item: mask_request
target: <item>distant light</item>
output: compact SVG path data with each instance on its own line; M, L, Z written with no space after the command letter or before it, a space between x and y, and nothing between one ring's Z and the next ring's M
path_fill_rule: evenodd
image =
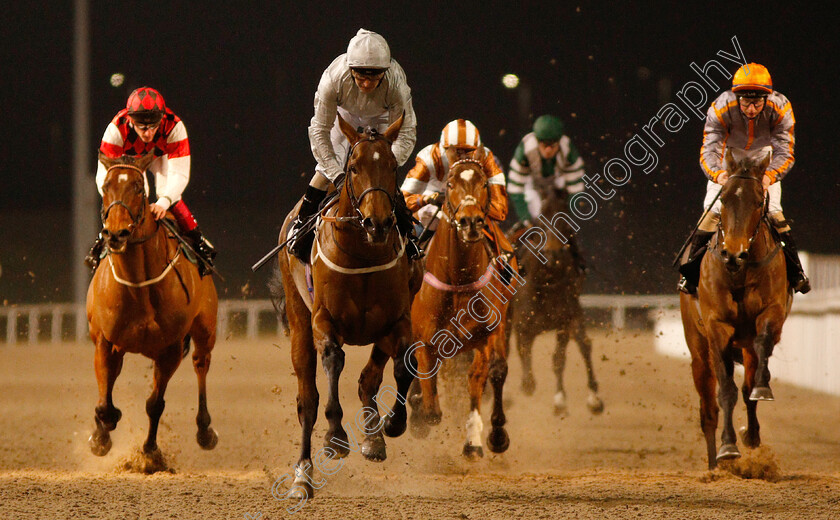
M502 82L505 87L511 89L516 88L519 84L519 79L517 75L513 74L507 74L502 78Z
M111 86L115 87L119 87L123 85L125 78L124 74L120 73L113 73L110 78L110 82Z

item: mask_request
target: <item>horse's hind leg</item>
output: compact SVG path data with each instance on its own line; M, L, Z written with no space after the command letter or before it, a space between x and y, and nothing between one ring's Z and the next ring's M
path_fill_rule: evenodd
M100 335L96 338L95 369L99 392L99 402L95 409L95 419L96 429L89 438L89 443L92 453L98 456L104 456L110 451L112 444L109 432L115 429L117 423L121 417L121 411L114 406L112 396L113 387L116 379L120 373L123 363L124 352L113 350L113 344Z
M483 457L483 450L481 438L481 433L483 429L483 424L480 412L480 403L485 383L489 373L489 359L491 355L489 347L475 349L473 362L470 368L469 375L470 413L466 424L467 438L463 450L464 457L474 460Z
M757 359L754 352L749 349L743 349L744 381L742 388L742 395L747 411L747 427L740 430L742 440L747 447L754 448L760 446L760 426L757 417L757 400L749 399L755 386L755 380L757 365Z
M508 449L510 442L509 437L504 427L506 423L506 419L503 407L503 388L508 372L508 366L506 356L506 345L499 344L504 337L502 334L496 334L496 341L497 347L493 353L493 357L489 369L489 379L494 391L493 410L491 417L491 424L492 428L487 440L489 449L495 453L503 453Z
M198 410L196 419L197 429L197 443L204 449L210 450L216 446L218 441L218 433L210 426L211 418L207 408L206 389L206 378L211 362L211 352L215 343L215 322L211 326L194 326L191 334L195 344L192 360L198 383ZM189 341L189 336L184 340ZM186 343L183 350L187 349Z
M144 454L151 455L158 450L156 439L159 422L165 406L164 395L169 381L182 360L183 345L179 342L165 348L155 360L153 390L146 402L146 411L150 421L149 433L143 447Z
M387 457L386 446L382 431L383 422L378 411L377 403L374 398L377 393L382 381L384 369L389 356L381 349L379 344L375 344L372 349L370 357L360 376L358 391L363 406L362 411L356 416L356 425L365 435L365 439L362 444L362 454L368 460L377 462L384 461Z
M599 414L603 412L604 408L604 404L598 395L598 383L595 377L592 358L592 343L586 332L582 319L577 319L577 328L576 341L584 361L587 373L588 385L590 392L587 401L587 406L592 414Z
M532 365L532 350L535 336L531 330L516 330L517 342L517 349L521 362L522 367L521 390L527 396L533 396L536 386Z
M715 400L716 380L709 363L708 356L708 347L698 343L696 347L691 345L692 355L691 367L694 384L700 398L700 424L706 441L708 466L710 470L716 468L716 442L715 437L718 421L719 408ZM698 335L695 342L706 342Z

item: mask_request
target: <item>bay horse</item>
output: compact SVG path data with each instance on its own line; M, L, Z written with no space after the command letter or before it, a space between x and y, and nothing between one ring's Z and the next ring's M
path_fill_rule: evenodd
M99 402L95 409L96 428L88 441L93 454L104 457L113 445L109 432L115 429L122 413L113 404L112 391L127 352L142 354L154 361L153 391L145 403L151 426L142 449L147 456L157 453L157 430L164 407L164 393L171 377L188 351L191 338L195 345L192 359L198 382L197 442L204 449L214 449L219 437L211 426L206 399L206 379L216 338L217 294L212 277L201 277L196 266L185 258L177 241L151 215L144 185L144 172L155 156L149 153L137 158L126 156L115 159L100 154L99 159L108 170L102 188L103 203L101 212L102 234L106 240L107 258L95 273L88 289L86 308L90 336L95 345L95 368L99 392Z
M759 161L749 158L736 161L728 148L725 158L726 168L730 175L720 194L722 204L718 228L702 261L700 282L696 296L680 293L680 305L685 337L692 359L691 367L695 386L700 398L700 424L706 440L709 469L714 469L719 461L740 457L732 417L737 398L737 388L733 378L734 362L743 363L745 373L742 392L747 411L747 427L741 431L744 445L752 448L760 446L759 424L756 413L757 400L773 400L768 361L781 336L783 324L790 310L793 294L787 280L784 255L779 254L781 247L768 220L762 178L770 160L770 155ZM715 401L716 384L719 388L717 398L724 415L720 450L716 452L715 434L718 423L719 406Z
M420 279L413 272L421 273L405 255L405 242L395 226L395 207L397 162L390 145L398 135L403 121L402 116L382 134L370 128L360 133L339 116L340 129L350 144L343 183L336 203L322 209L311 257L311 294L307 282L308 267L285 249L280 252L274 279L270 284L274 301L281 323L291 334L291 358L298 382L298 418L302 431L300 456L295 468L295 481L288 496L307 498L313 497L312 477L311 436L317 416L319 397L315 376L317 357L319 353L328 379L329 394L325 412L329 425L325 441L328 456L343 457L349 454L348 436L341 424L343 413L338 394L339 377L344 367L343 344L374 346L359 379L359 395L365 416L360 427L365 436L361 446L361 454L370 461L386 460L386 447L382 432L395 438L406 430L405 396L413 378L404 361L411 331L410 303ZM398 397L384 422L379 416L376 399L388 358L393 358ZM297 211L296 207L285 219L280 236L283 242Z
M521 389L525 395L533 395L536 385L532 365L532 346L537 335L555 330L556 339L553 366L557 382L554 398L554 413L563 416L567 414L567 403L563 376L566 363L566 352L570 337L575 339L585 364L589 391L587 406L592 414L598 414L604 411L604 403L598 395L598 383L594 374L592 358L592 343L587 334L580 296L586 275L579 270L568 241L564 243L553 231L539 233L542 243L534 243L535 238L527 234L523 240L530 240L536 250L543 254L546 264L534 254L519 251L519 261L524 268L526 284L515 295L508 319L508 335L515 333L517 348L522 364ZM552 178L548 182L536 183L537 190L540 194L542 213L546 215L554 215L565 210L567 203L566 191L554 187ZM561 219L556 219L555 228L563 237L570 237L572 232L571 226ZM514 233L511 242L516 243L528 230L523 229Z
M468 372L470 410L466 426L467 438L462 452L469 460L483 457L481 434L483 426L479 408L488 376L494 392L491 431L486 441L491 451L501 453L508 449L510 441L504 426L506 422L502 395L508 369L505 317L511 294L520 279L510 266L508 286L498 274L504 270L494 258L484 235L490 201L488 177L481 165L481 157L449 161L451 166L447 176L440 222L428 246L423 284L412 305L412 337L415 346L422 342L416 353L419 395L412 389L412 429L421 436L427 432L429 425L439 424L442 416L437 389L437 370L442 364L441 360L450 358L459 352L473 351L473 359Z

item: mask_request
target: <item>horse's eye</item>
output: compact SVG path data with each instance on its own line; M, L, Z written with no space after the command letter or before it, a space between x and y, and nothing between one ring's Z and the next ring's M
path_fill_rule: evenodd
M449 189L452 189L452 185L451 182L447 182L446 186L448 190Z

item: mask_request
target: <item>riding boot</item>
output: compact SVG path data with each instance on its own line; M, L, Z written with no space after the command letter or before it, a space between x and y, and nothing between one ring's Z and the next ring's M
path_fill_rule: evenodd
M95 272L98 266L105 247L105 241L100 232L84 260L85 264L90 268L92 272Z
M792 289L797 292L804 294L808 293L811 289L810 282L808 278L805 274L799 258L796 245L790 230L779 234L781 239L786 260L786 268L788 280Z
M699 283L700 268L707 244L715 233L701 230L697 230L692 238L686 260L680 265L679 270L682 276L678 284L678 290L687 294L695 294Z
M407 207L404 196L399 189L395 197L395 212L396 224L399 232L406 240L406 246L405 248L406 254L410 260L416 260L422 258L424 252L419 246L414 225L416 221Z
M327 191L318 189L312 186L308 186L303 198L300 208L290 231L290 240L287 246L290 252L301 261L307 264L310 262L310 256L314 238L314 228L305 225L311 221L312 216L316 214L321 203L326 196Z
M189 239L194 250L201 258L198 265L199 269L199 273L202 277L211 272L214 265L213 261L217 254L216 250L210 242L204 238L199 228L197 226L192 230L184 233L184 236Z

